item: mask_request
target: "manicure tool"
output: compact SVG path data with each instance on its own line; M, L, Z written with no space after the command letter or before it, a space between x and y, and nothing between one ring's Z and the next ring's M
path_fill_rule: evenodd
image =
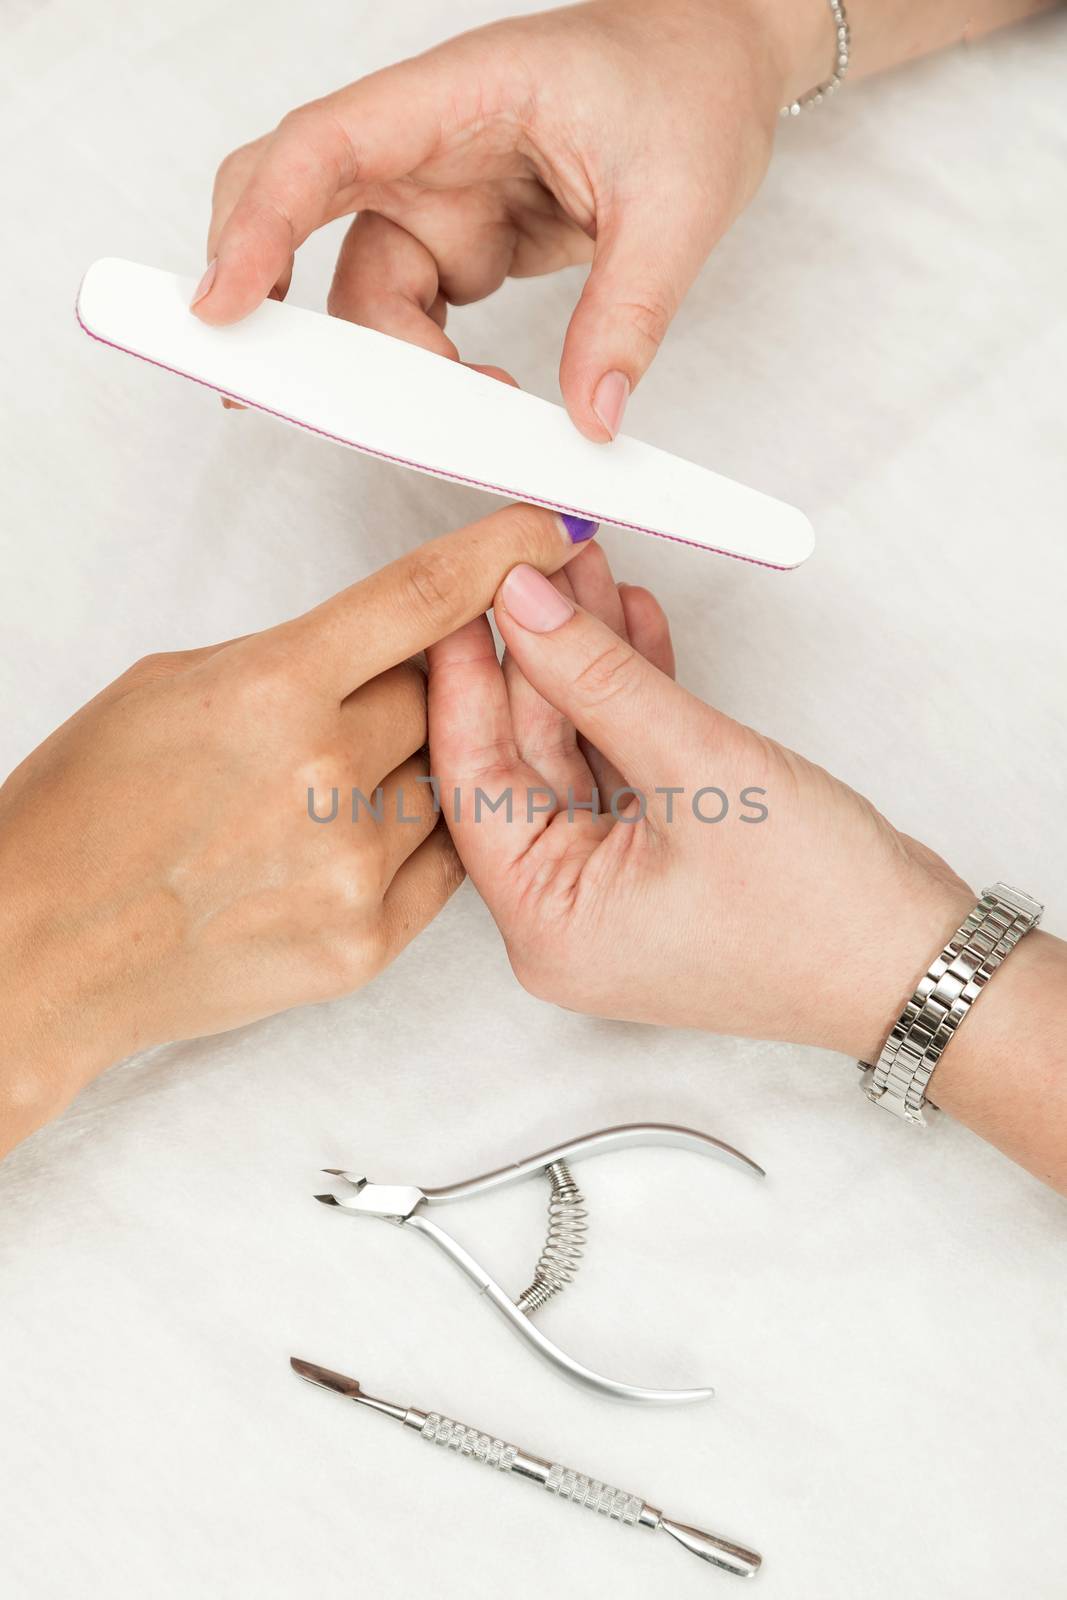
M339 1169L323 1169L348 1186L341 1195L319 1194L317 1200L356 1215L372 1216L416 1230L439 1246L507 1319L510 1325L546 1360L575 1382L613 1398L656 1403L688 1403L712 1398L713 1388L659 1389L634 1386L598 1374L576 1361L546 1337L530 1317L574 1279L582 1256L588 1227L584 1199L570 1171L568 1163L636 1146L672 1146L724 1161L762 1177L763 1169L742 1153L705 1133L682 1127L653 1123L625 1125L587 1134L486 1174L439 1188L377 1184ZM427 1208L496 1190L540 1174L547 1175L551 1188L547 1237L531 1283L515 1300L464 1247L426 1215Z
M606 446L581 437L563 408L409 343L334 317L268 299L240 322L220 329L208 326L189 311L194 280L110 257L90 266L79 291L76 313L83 330L98 340L326 438L419 471L582 518L624 527L779 569L794 568L812 552L811 524L798 509L625 435Z
M546 1488L552 1494L591 1509L627 1526L663 1530L689 1551L722 1570L743 1577L754 1576L762 1562L759 1554L687 1525L677 1523L636 1496L531 1454L479 1430L434 1413L429 1413L366 1395L356 1380L292 1356L291 1367L300 1377L390 1417L419 1432L422 1438L503 1472L515 1473Z

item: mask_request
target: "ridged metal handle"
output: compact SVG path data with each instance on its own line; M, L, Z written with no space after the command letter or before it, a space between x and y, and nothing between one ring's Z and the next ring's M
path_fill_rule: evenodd
M423 1438L471 1459L482 1462L497 1470L508 1472L512 1470L520 1454L517 1447L473 1428L434 1413L429 1414L409 1413L410 1424L418 1428Z
M647 1509L640 1497L614 1487L558 1464L552 1464L544 1486L549 1492L600 1513L629 1526L638 1525Z
M426 1414L414 1412L408 1415L409 1425L416 1427L424 1439L500 1471L513 1472L534 1481L559 1498L568 1500L628 1526L643 1524L655 1528L659 1523L659 1513L650 1511L640 1497L561 1465L528 1455L516 1446L436 1413Z

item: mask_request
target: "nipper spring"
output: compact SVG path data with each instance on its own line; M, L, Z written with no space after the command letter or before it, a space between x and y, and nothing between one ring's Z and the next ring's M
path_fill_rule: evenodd
M532 1283L517 1297L516 1305L529 1315L538 1310L575 1278L583 1256L587 1229L587 1213L582 1195L566 1163L558 1160L545 1169L552 1188L549 1204L549 1226L545 1244L536 1266Z
M378 1185L339 1169L325 1169L348 1185L347 1193L317 1195L320 1202L354 1213L374 1216L416 1230L432 1240L496 1307L516 1332L564 1375L586 1387L615 1398L656 1403L685 1403L710 1399L715 1391L707 1387L671 1390L640 1387L608 1378L579 1363L547 1338L531 1317L573 1280L582 1257L589 1223L584 1200L570 1170L571 1162L633 1146L673 1146L724 1161L760 1177L764 1170L736 1149L698 1130L663 1124L633 1124L593 1132L492 1172L446 1186L422 1189L414 1185ZM425 1215L429 1207L470 1197L541 1174L548 1176L551 1187L547 1236L531 1283L514 1299L457 1240Z

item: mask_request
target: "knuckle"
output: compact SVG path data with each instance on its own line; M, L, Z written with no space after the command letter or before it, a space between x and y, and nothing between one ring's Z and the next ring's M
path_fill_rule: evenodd
M518 504L510 509L507 536L520 546L522 550L535 555L546 550L556 552L561 542L556 513L546 509L527 504Z
M129 668L126 676L139 682L152 682L172 676L183 669L190 652L151 652L141 657Z
M513 733L509 732L497 739L479 743L469 749L465 758L469 782L476 785L495 779L507 779L512 776L519 761L519 748Z
M250 160L253 147L249 144L235 149L225 156L217 167L214 182L214 193L217 197L228 189L233 179L242 175Z
M229 700L234 710L248 717L263 717L275 721L282 719L306 696L302 684L282 657L261 650L244 656L239 663L229 663L225 681Z
M436 632L449 630L454 616L457 598L463 591L461 565L449 551L439 550L432 553L421 553L414 557L407 570L401 604L408 604L429 628Z
M301 792L306 790L314 794L317 804L325 806L333 789L341 790L341 775L344 770L340 761L331 751L313 751L294 762L293 777Z
M595 708L605 705L631 692L634 681L636 657L631 647L621 639L613 638L577 671L572 684L582 704Z
M380 971L383 964L382 938L376 926L336 928L323 932L319 939L318 970L324 997L351 992L361 987Z
M355 151L344 123L328 98L308 102L289 111L278 124L278 132L285 141L311 157L324 169L331 173L339 186L354 179L357 165Z
M320 888L328 904L328 920L340 918L343 925L379 907L383 895L384 861L379 847L364 844L331 860L321 871Z
M671 310L664 298L650 294L644 298L621 302L617 307L617 312L637 331L638 335L650 345L656 348L662 343L671 319Z
M277 132L286 136L293 136L303 141L308 135L309 131L313 130L318 120L317 110L314 101L291 108L283 115L277 126Z

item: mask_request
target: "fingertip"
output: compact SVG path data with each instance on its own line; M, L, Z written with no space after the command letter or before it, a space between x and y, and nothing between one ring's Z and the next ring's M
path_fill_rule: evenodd
M580 433L594 443L611 443L619 432L627 403L641 375L624 343L612 338L603 309L589 296L588 285L573 314L565 339L559 367L560 388L568 414Z
M229 292L220 292L214 289L189 306L192 314L208 326L219 327L230 325L246 316L259 305L266 295L237 297Z
M620 431L625 410L632 388L630 380L626 373L617 368L603 374L598 380L591 399L592 411L613 441Z
M655 596L647 588L621 583L618 588L628 635L634 648L662 672L673 678L675 671L675 659L668 617Z
M509 572L498 590L497 601L513 622L529 632L540 634L553 632L575 616L575 607L566 595L555 586L551 579L525 563L520 563Z
M518 380L504 369L496 366L473 363L462 363L474 371L511 387L520 388Z
M645 587L622 581L617 585L625 607L640 616L656 614L666 619L663 609L653 593Z
M208 326L222 326L237 319L243 313L230 311L219 299L212 299L210 291L203 294L199 293L190 303L190 312Z
M279 270L274 270L275 260L265 257L258 263L252 259L250 253L240 248L224 247L208 268L196 289L190 303L191 313L210 326L226 326L247 316L267 298L284 299L291 274L291 256L278 263Z
M237 320L253 308L256 301L246 304L247 296L235 296L232 271L221 272L217 256L210 264L195 289L188 307L192 314L209 326L221 326Z
M592 519L569 513L561 513L559 519L564 535L570 544L582 547L594 538L599 529L599 523Z
M195 288L189 303L191 310L195 310L207 297L210 293L216 277L218 264L217 257L213 257L206 268Z
M613 442L611 434L592 408L592 390L587 386L577 392L574 385L565 386L561 382L561 388L567 413L577 430L592 443L603 444Z

